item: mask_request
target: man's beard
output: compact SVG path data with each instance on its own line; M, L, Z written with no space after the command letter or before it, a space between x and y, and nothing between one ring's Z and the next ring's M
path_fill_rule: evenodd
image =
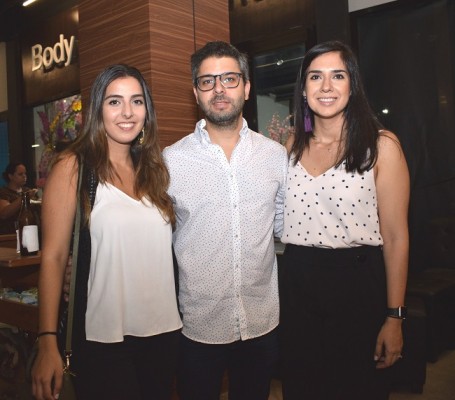
M237 125L238 118L242 113L243 108L244 104L244 99L240 99L236 102L234 102L230 99L229 99L233 109L229 112L222 111L214 112L208 107L204 105L200 105L203 112L207 121L216 126L222 128L229 128ZM210 100L210 103L214 102L218 100L223 100L227 99L223 96L216 96Z

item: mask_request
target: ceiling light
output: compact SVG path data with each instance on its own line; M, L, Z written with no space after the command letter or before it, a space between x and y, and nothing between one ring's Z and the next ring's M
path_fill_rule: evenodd
M28 0L24 1L22 5L25 7L35 2L37 0Z

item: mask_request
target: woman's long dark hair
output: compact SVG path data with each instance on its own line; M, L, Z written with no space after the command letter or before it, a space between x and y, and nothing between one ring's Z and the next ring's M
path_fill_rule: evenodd
M141 73L136 68L122 64L115 64L104 69L96 78L92 86L83 130L73 144L61 153L60 159L69 154L75 154L78 160L83 160L85 171L92 171L99 182L112 181L116 173L109 159L108 144L103 119L103 103L108 85L118 78L131 77L135 78L141 86L145 101L146 113L142 142L138 141L142 135L140 133L131 146L131 154L135 171L135 179L134 186L135 194L139 197L146 196L163 214L170 223L175 224L175 216L171 200L167 193L170 179L169 174L162 157L158 139L158 131L155 111L151 95L147 84ZM81 192L85 214L89 215L90 206L87 185L81 185Z
M312 61L319 56L331 52L338 52L346 67L350 80L350 97L344 112L344 121L341 136L343 143L342 151L336 164L336 168L344 161L346 161L346 171L351 172L356 171L361 173L373 167L377 159L378 152L377 143L379 136L379 132L383 127L376 117L371 108L365 94L356 57L350 48L344 43L337 41L328 41L312 47L305 55L302 61L295 88L294 99L295 108L294 112L295 128L295 139L291 148L291 154L295 155L294 165L299 161L304 151L309 145L310 140L313 136L313 132L305 130L304 118L308 112L314 127L314 113L309 107L305 107L303 96L308 69Z

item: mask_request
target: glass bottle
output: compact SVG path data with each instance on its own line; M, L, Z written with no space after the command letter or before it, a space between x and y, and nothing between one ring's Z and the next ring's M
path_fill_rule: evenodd
M21 192L21 207L18 218L18 226L19 236L18 234L20 249L20 254L23 256L35 255L38 253L39 247L38 220L30 205L30 196L28 192Z

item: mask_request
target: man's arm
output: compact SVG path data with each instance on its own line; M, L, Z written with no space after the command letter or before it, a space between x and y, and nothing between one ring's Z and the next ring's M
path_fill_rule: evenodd
M282 152L282 156L280 162L279 168L281 169L282 173L280 185L275 198L275 212L274 233L275 237L281 238L283 230L284 208L285 188L287 176L288 162L288 158L287 153L285 148L283 146Z

